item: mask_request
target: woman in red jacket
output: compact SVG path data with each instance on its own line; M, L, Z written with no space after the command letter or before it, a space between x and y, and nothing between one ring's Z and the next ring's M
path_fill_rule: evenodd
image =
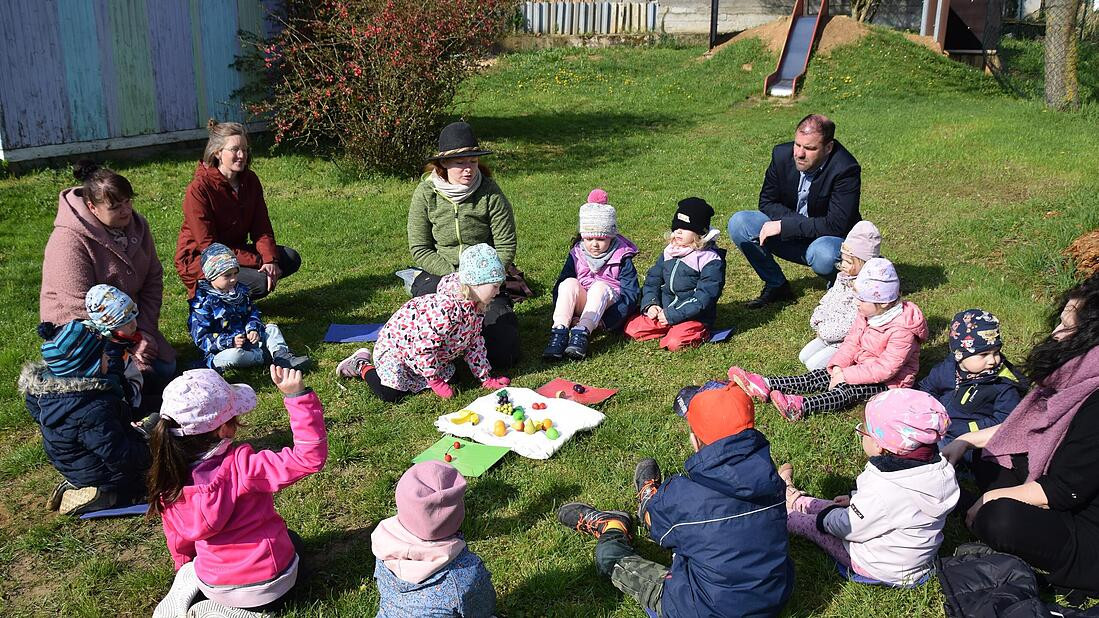
M253 298L260 298L273 291L279 279L291 275L299 269L302 259L294 249L277 245L260 183L256 174L249 169L250 160L247 133L241 123L218 123L211 119L208 125L210 135L203 156L187 189L183 203L183 222L177 243L175 266L190 296L194 295L197 281L202 278L200 253L212 243L219 242L231 248L240 264L239 282L247 285Z

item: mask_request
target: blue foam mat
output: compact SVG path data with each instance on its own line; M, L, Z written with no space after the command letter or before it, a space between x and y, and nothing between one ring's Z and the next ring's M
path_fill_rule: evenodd
M384 324L331 324L324 338L324 342L335 343L366 342L377 341L380 330Z
M724 341L733 333L733 329L731 328L713 332L708 341L712 343L716 343Z
M101 510L82 514L78 517L83 520L116 517L125 517L143 515L147 513L148 507L148 503L141 503L127 506Z

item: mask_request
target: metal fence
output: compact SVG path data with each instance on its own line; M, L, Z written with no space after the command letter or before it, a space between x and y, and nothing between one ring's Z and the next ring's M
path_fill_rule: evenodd
M557 2L524 2L521 6L521 30L525 33L555 35L582 35L638 33L657 31L659 2Z

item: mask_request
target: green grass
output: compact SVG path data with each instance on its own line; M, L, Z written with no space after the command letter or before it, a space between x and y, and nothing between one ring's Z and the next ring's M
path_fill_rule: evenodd
M923 355L925 369L945 355L945 327L955 311L976 305L995 311L1004 323L1007 356L1019 360L1042 328L1052 297L1072 280L1059 254L1074 236L1099 224L1099 183L1090 157L1097 135L1093 112L1054 114L1001 88L993 79L934 55L890 33L877 33L854 46L814 60L802 96L792 102L760 99L760 84L776 60L754 41L738 43L705 63L698 48L551 50L502 57L496 66L466 83L453 112L470 120L495 155L488 159L515 208L520 238L519 264L541 295L519 306L526 360L511 374L518 386L535 387L556 376L622 389L606 405L607 421L545 462L510 456L470 486L464 531L493 574L502 616L642 616L640 610L594 573L591 541L555 524L554 507L575 498L614 508L632 508L631 472L636 458L653 455L667 472L677 470L689 453L684 424L670 412L670 400L682 385L722 376L731 363L767 372L797 371L796 353L811 335L806 320L824 289L804 267L787 269L800 300L783 308L750 312L741 305L759 292L759 281L733 250L718 323L738 329L728 343L670 355L648 345L597 337L590 360L550 367L539 361L551 311L549 292L575 226L576 210L592 187L604 187L619 210L619 227L641 247L640 268L652 264L677 199L700 194L716 208L718 227L735 211L754 207L772 145L790 138L796 120L814 110L837 120L840 139L863 164L862 213L884 231L884 253L898 262L906 295L925 310L933 333ZM327 469L276 496L278 511L306 540L311 569L291 616L371 615L377 603L368 534L373 523L394 513L392 488L412 456L438 439L432 420L484 393L466 384L452 403L421 394L396 407L381 404L360 384L337 385L332 369L356 346L320 343L329 322L381 322L407 298L392 272L409 264L404 227L414 179L359 178L331 162L293 153L273 153L260 145L253 165L264 184L279 240L301 250L304 268L261 305L266 319L280 324L291 345L319 363L309 380L325 402L332 449ZM13 387L20 365L38 355L35 329L42 250L55 212L57 192L73 183L64 170L45 170L0 180L0 549L0 615L147 615L170 584L171 565L158 524L133 519L89 524L45 512L43 502L57 477L37 446L37 433ZM808 490L832 496L848 488L864 463L852 428L862 408L790 425L763 405L758 426L771 438L775 461L794 461L799 482ZM912 591L879 590L841 582L824 554L805 541L793 540L798 583L787 614L799 616L938 616L943 612L937 583ZM190 153L116 166L140 193L134 204L151 222L167 272L162 328L187 362L196 356L185 329L185 295L171 265L182 196L198 155ZM255 385L261 397L241 436L267 448L289 441L284 409L273 386L256 370L234 376ZM944 552L969 537L951 522ZM639 544L644 555L667 560L668 554L646 539Z

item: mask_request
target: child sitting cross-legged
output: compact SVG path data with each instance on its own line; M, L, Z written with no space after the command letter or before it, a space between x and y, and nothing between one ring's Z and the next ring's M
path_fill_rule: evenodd
M75 515L143 502L145 495L144 477L150 461L148 446L142 434L131 425L132 409L126 398L121 363L108 363L107 347L112 345L84 321L73 321L59 327L47 321L39 325L38 333L47 340L41 346L42 362L29 363L22 369L18 385L30 414L40 427L44 450L49 461L64 478L55 488L46 502L49 509Z
M729 368L729 378L738 384L757 401L772 401L784 418L796 422L813 413L840 410L891 388L913 387L918 370L920 345L929 335L924 315L915 304L900 298L900 282L893 264L884 258L875 258L868 261L856 277L854 288L858 298L858 314L854 324L838 350L829 360L827 368L793 376L761 376L736 366ZM820 391L818 395L802 396Z
M1029 382L1001 353L1000 321L992 313L979 309L970 309L958 313L952 321L948 335L950 354L919 383L919 389L932 395L942 403L950 416L951 422L941 443L940 448L964 434L1002 423L1017 405L1026 392ZM967 459L973 454L966 452Z
M494 389L510 384L507 377L492 377L482 329L486 307L496 296L505 278L504 267L492 246L482 243L465 249L459 256L459 271L441 278L436 293L412 298L393 314L381 329L372 354L370 348L361 348L339 363L336 370L340 377L364 380L375 395L386 402L395 403L409 395L429 388L438 396L449 400L455 393L449 382L455 374L454 360L462 356L473 374L485 388Z
M856 480L857 490L829 501L807 496L793 486L793 467L786 463L778 469L787 484L788 527L790 532L811 540L827 552L851 578L897 586L912 586L923 582L929 574L943 538L943 529L947 516L957 503L960 494L953 467L939 454L936 444L942 438L950 421L943 406L927 393L901 387L878 394L866 404L865 422L856 428L869 461Z
M425 461L414 465L405 472L397 484L395 494L397 515L381 521L371 534L371 548L376 558L374 574L380 596L377 617L438 616L465 616L473 618L488 618L494 614L496 597L490 574L479 557L468 548L459 530L465 515L464 499L467 482L452 465L437 461Z
M667 238L668 243L654 265L648 271L644 281L640 306L641 314L633 316L625 325L624 332L630 338L641 341L659 339L659 347L672 351L701 344L708 340L716 317L716 306L725 282L725 250L717 247L714 240L720 231L709 227L715 210L704 200L696 196L679 201Z
M695 452L684 462L685 473L661 480L661 472L654 459L642 459L635 468L634 480L639 502L637 516L657 544L674 552L670 568L640 557L632 546L632 515L619 511L602 511L583 503L567 503L556 514L561 524L596 537L595 562L599 573L610 578L614 586L636 600L649 614L666 618L706 616L714 617L775 616L781 611L792 591L795 576L789 556L783 483L776 472L767 439L754 428L753 401L734 383L696 393L687 403L686 418L690 430L689 441Z
M201 262L204 279L198 283L194 297L190 301L189 329L194 342L204 353L206 366L219 371L263 365L269 361L279 367L301 369L309 363L309 356L296 356L290 350L278 326L270 323L265 325L261 320L261 315L250 296L248 287L238 282L239 264L233 251L223 244L213 243L201 253Z

